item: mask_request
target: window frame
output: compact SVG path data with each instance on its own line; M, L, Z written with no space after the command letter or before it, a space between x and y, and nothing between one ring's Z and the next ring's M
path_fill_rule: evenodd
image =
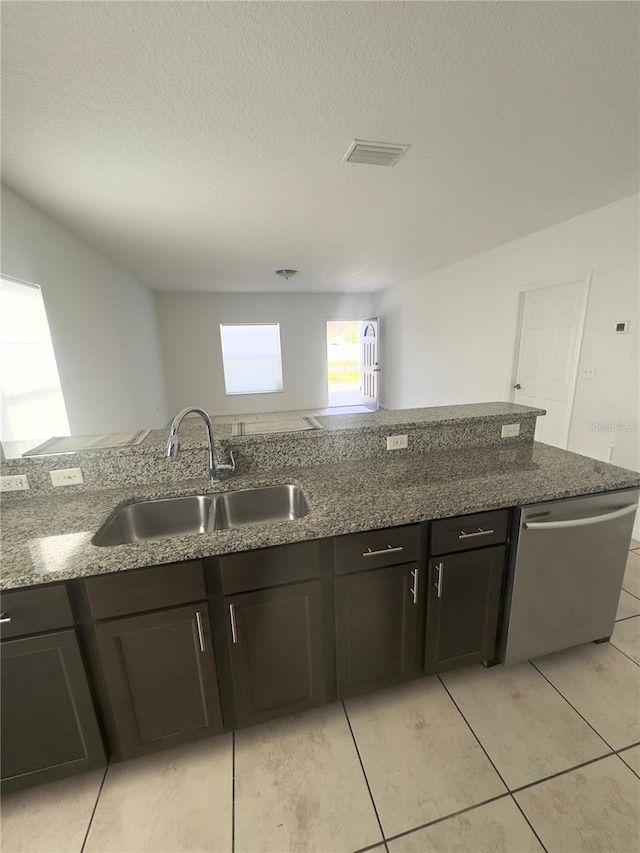
M282 355L282 344L280 326L280 322L252 322L238 323L220 322L219 327L224 388L226 396L246 396L260 394L284 393L284 373ZM277 331L277 350L279 374L276 378L279 382L280 387L264 388L257 390L229 390L229 386L233 384L232 370L233 358L228 357L225 360L225 352L224 329L274 327Z

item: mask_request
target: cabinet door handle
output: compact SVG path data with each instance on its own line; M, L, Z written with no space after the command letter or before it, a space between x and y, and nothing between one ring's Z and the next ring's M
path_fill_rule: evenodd
M236 625L234 604L233 603L229 605L232 640L233 644L237 644L237 632Z
M492 535L495 531L493 529L489 529L485 530L479 527L478 531L470 533L465 533L464 531L460 531L458 538L460 540L488 535Z
M3 613L0 613L0 623L7 623L11 622L11 618L10 616Z
M396 546L388 545L386 549L384 549L373 551L369 548L361 555L364 557L368 557L384 555L391 553L403 551L403 546Z
M418 603L418 587L419 567L411 571L411 575L413 579L413 587L410 588L410 591L413 597L413 603L416 604Z
M438 574L436 583L434 584L437 588L437 597L441 598L442 596L443 576L444 570L443 562L439 564L434 566L435 572L436 570Z
M197 610L195 614L199 643L201 653L206 651L205 644L201 613Z

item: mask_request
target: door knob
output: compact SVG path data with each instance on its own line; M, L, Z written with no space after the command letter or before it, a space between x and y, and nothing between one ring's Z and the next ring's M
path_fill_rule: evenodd
M520 391L521 387L520 383L513 385L513 388Z

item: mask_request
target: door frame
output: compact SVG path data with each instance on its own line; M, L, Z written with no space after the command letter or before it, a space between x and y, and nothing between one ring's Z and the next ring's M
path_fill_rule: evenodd
M360 363L361 405L371 411L378 411L380 407L380 382L379 378L380 368L380 345L379 341L380 337L380 321L379 316L375 316L360 320ZM365 396L364 389L364 378L365 374L364 367L364 334L368 325L372 325L375 335L375 367L373 371L375 384L375 408L367 405L364 401Z
M574 408L585 329L588 315L593 274L593 270L583 270L571 275L533 282L521 286L518 295L517 318L508 396L508 400L514 403L520 349L524 314L525 300L528 293L539 290L547 289L573 283L580 283L584 285L585 289L584 311L580 328L577 336L571 382L568 398L569 414L567 429L564 438L564 447L567 448L573 420Z

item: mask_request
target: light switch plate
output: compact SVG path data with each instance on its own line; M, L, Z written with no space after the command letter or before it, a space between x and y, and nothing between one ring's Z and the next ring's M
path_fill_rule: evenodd
M71 468L67 469L58 469L50 471L50 478L54 487L58 487L77 484L82 484L84 481L81 468Z
M520 423L515 423L513 424L506 424L502 426L501 434L501 438L516 437L520 434Z

